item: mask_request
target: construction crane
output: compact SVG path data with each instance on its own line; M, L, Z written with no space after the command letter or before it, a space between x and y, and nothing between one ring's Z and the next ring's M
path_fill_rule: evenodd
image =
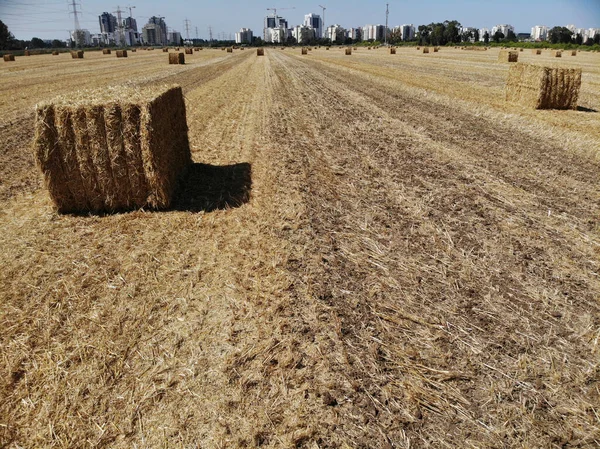
M326 33L325 22L325 10L328 9L324 6L320 5L318 5L322 10L322 31L323 29L322 33L324 34Z
M124 47L126 46L125 39L124 29L123 24L121 12L125 12L121 10L120 6L117 6L117 10L113 12L117 14L117 24L119 35L119 46Z
M286 8L265 8L268 10L272 10L275 17L277 17L277 9L282 10L297 9L294 7L290 7Z

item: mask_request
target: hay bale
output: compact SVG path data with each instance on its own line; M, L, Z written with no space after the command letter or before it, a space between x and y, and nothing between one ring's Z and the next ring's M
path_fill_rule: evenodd
M509 68L509 75L506 87L506 101L515 102L537 109L576 109L581 83L581 69L572 69L556 67L546 67L522 63L517 63Z
M131 49L131 52L137 52L137 49L133 48L135 49Z
M191 48L185 48L185 54L193 54L193 49Z
M176 52L174 53L169 53L169 64L185 64L185 57L184 53L180 52Z
M562 57L562 51L560 50L554 50L556 51L552 51L552 57Z
M390 48L389 50L389 54L393 54L392 55L396 54L396 49L394 48Z
M301 50L301 54L303 55L307 55L308 54L308 50L306 48L302 48Z
M429 47L423 47L422 52L423 54L427 54L431 51L429 51Z
M233 53L233 48L229 47L226 49L227 53Z
M532 53L535 55L540 55L542 54L542 50L540 49L535 49L531 51L533 52Z
M498 62L510 62L508 63L518 62L518 58L519 54L517 51L507 50L501 50L499 53L498 58Z
M571 52L571 56L577 56L577 50L572 50Z
M52 55L59 55L59 52L58 51L54 51L53 50Z
M185 105L181 88L177 86L156 86L151 88L116 88L78 92L72 97L65 96L36 105L34 149L36 162L42 173L51 198L57 210L62 213L83 212L108 212L146 207L160 209L169 207L178 182L191 162L187 130Z
M352 55L352 49L350 48L346 48L345 51L345 55Z
M167 48L163 48L162 51L165 52L169 52L169 49Z
M128 57L127 50L117 50L116 53L117 58L126 58Z
M108 55L111 54L111 49L106 49L106 48L102 50L102 54L104 55Z
M326 50L330 50L330 47L326 47Z
M262 48L258 48L257 51L257 56L264 56L264 49Z
M372 48L373 47L368 47L368 50L371 50Z
M416 48L418 52L419 51L422 49L419 47Z
M31 56L31 55L30 51L26 50L24 52L24 56Z
M15 61L15 56L12 54L6 54L2 56L5 62Z
M70 52L72 57L72 59L83 59L84 57L84 52L81 50L77 51L72 51Z
M432 48L433 52L439 52L439 47L434 47Z

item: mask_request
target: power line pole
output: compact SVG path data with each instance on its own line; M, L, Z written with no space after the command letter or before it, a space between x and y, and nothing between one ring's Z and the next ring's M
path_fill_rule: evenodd
M209 42L212 42L213 40L213 35L212 26L210 26L208 27L209 35Z
M74 28L75 46L81 46L81 27L79 21L78 15L81 11L76 8L81 8L81 4L75 1L76 0L71 0L69 4L72 8L71 14L73 14L74 18Z
M196 36L196 40L200 39L199 38L198 32L198 28L196 25L195 30Z
M185 23L186 35L186 40L189 41L189 31L190 21L186 18L184 22Z
M388 25L389 7L389 3L386 3L386 16L385 35L385 45L387 46L388 29Z

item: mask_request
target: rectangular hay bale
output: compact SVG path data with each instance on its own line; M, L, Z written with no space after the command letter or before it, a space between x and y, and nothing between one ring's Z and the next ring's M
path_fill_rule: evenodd
M562 57L562 51L560 50L554 50L556 51L552 51L552 57Z
M532 53L535 55L540 55L542 54L542 50L540 49L535 49L531 51L533 52Z
M61 213L110 212L147 207L157 209L169 208L177 185L191 162L184 98L180 86L156 86L150 88L120 87L83 91L38 104L36 110L34 149L35 158L56 209Z
M302 55L306 55L308 54L308 50L306 48L302 48L301 53Z
M169 64L185 64L185 56L183 52L177 52L173 53L169 53Z
M127 50L117 50L116 53L117 58L126 58L128 57Z
M423 54L427 54L431 51L429 51L429 47L423 47L422 52Z
M81 50L77 51L71 51L72 60L73 59L83 59L84 57L84 52Z
M507 50L501 50L499 53L498 58L498 62L505 62L514 63L518 62L519 53L517 51Z
M103 49L102 52L103 55L107 55L111 54L111 49Z
M394 48L390 48L389 51L389 53L393 55L396 54L396 49Z
M522 63L518 63L511 66L509 70L509 75L506 86L506 100L537 109L576 109L581 83L581 69L572 69L556 67L547 67Z
M577 50L572 50L571 52L571 56L577 56Z
M352 49L350 48L346 48L345 51L345 55L352 55Z
M226 49L227 53L233 53L233 48L229 47Z
M6 62L15 61L15 56L12 54L6 54L4 55L3 56L3 60Z
M264 56L264 49L260 48L258 49L257 50L257 56Z
M193 49L191 48L185 48L185 54L193 54Z

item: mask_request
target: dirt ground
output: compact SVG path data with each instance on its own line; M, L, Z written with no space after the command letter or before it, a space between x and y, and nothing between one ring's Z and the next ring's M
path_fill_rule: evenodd
M470 52L445 48L428 56L411 49L399 49L396 55L361 48L348 57L339 49L319 48L302 57L299 49L233 52L206 50L189 56L185 66L169 66L162 51L133 53L127 60L87 52L85 60L71 60L69 55L23 57L0 66L0 291L0 447L222 448L235 447L345 448L600 448L600 54L564 55L560 64L584 69L578 111L533 111L504 101L503 91L509 65L496 62L497 50ZM184 90L194 166L169 212L140 211L104 216L61 216L54 212L31 156L34 103L77 88L125 83L178 83ZM557 64L550 56L522 52L519 60Z

